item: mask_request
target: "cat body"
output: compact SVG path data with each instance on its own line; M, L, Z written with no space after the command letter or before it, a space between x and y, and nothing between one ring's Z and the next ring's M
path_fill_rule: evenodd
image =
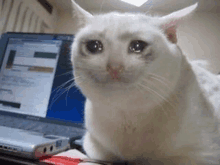
M190 61L190 63L195 74L200 87L206 97L213 106L214 108L214 113L217 118L220 119L220 111L219 113L220 107L220 101L219 103L220 97L220 76L218 75L216 75L208 71L207 72L207 67L208 63L206 61L202 61L199 60L195 61Z
M205 79L207 74L217 81L216 77L198 65L188 62L188 61L177 44L176 31L176 27L181 20L195 9L197 5L192 6L164 17L151 17L140 14L131 14L127 13L123 14L115 12L107 14L94 16L85 11L73 1L74 8L79 22L80 28L75 37L72 52L72 59L74 70L75 82L86 97L85 110L85 126L87 130L84 140L84 149L89 157L96 159L114 161L123 160L128 161L132 164L167 164L207 163L206 157L211 157L215 161L219 150L213 142L214 138L219 137L217 122L218 118L217 111L218 105L213 106L210 102L216 98L209 100L207 98L205 83L201 82Z

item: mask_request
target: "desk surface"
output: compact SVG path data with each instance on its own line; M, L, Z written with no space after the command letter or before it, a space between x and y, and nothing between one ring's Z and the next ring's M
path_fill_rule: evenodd
M9 155L4 153L0 153L0 165L10 164L11 165L49 165L46 163L37 161L37 160L28 159L14 156ZM70 150L62 152L62 153L57 154L58 157L58 155L61 156L66 156L72 158L86 158L88 157L79 150L75 149L70 149ZM92 164L90 165L95 165L94 163L90 164L92 163L85 163L85 165L87 165Z
M14 156L12 156L2 153L0 153L0 164L7 165L5 164L16 165L45 165L45 163L40 162L33 160L23 158L19 158Z

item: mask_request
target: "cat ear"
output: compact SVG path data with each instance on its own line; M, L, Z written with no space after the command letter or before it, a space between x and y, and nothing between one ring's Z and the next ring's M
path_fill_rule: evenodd
M185 18L188 16L197 8L198 4L199 3L197 3L193 5L185 8L181 10L174 12L168 15L164 16L160 18L160 26L164 31L166 34L169 41L173 43L177 43L177 37L176 30L179 25L183 20Z
M80 28L84 27L89 20L90 19L93 17L92 14L91 14L82 8L73 0L70 1L72 1L73 13L74 18L76 18L76 22L78 26L78 28Z

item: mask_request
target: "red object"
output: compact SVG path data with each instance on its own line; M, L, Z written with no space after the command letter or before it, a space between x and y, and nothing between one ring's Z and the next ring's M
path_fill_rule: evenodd
M79 158L73 158L62 156L46 156L48 157L44 157L40 158L40 161L42 161L47 164L49 165L53 164L54 165L77 165L81 162L83 162L83 160Z

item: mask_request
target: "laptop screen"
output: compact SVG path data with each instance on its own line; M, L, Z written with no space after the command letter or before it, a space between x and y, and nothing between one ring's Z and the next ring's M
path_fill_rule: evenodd
M0 114L4 114L36 120L41 120L51 122L61 122L71 124L83 124L83 112L85 99L78 89L74 86L73 71L70 59L70 51L74 36L73 35L45 34L7 33L2 36L0 51L0 100Z

